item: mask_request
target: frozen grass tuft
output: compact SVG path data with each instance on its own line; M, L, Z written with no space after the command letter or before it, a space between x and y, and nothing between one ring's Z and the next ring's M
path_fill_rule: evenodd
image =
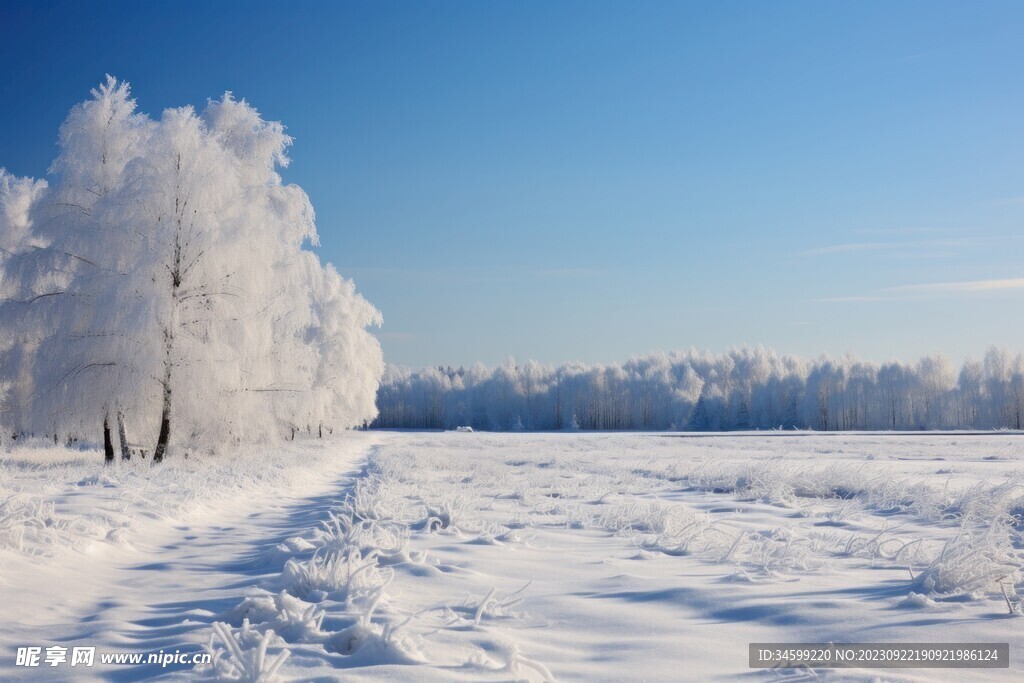
M1016 548L1013 540L1016 534L1008 518L1002 517L980 527L963 526L955 536L947 541L938 556L917 577L916 584L926 593L944 595L967 595L978 598L1003 592L1008 602L1016 599L1017 587L1021 581L1021 569L1024 564L1024 554Z
M209 674L214 681L236 681L242 683L271 683L279 680L278 671L290 655L290 651L282 647L282 643L272 630L261 631L253 628L247 620L237 629L233 629L227 624L218 621L213 624L213 634L206 649L212 656L212 662L199 668L200 673ZM269 654L268 650L273 647L279 651L275 654Z

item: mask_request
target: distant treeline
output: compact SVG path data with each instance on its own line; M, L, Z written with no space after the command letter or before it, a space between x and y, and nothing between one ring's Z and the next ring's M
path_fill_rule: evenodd
M551 368L532 361L518 364L512 359L494 369L478 364L468 369L435 367L415 370L391 365L386 371L377 398L379 414L372 426L382 428L453 428L464 425L483 430L673 430L718 431L755 429L876 430L1024 428L1024 357L993 346L981 361L968 359L958 370L945 355L927 356L912 364L864 362L853 357L808 359L778 354L769 349L743 347L720 355L692 350L636 357L621 365L587 365L574 362Z

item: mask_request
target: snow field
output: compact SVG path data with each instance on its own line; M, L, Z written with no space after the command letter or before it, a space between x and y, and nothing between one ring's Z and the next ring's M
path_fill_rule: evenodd
M704 436L622 433L527 434L351 432L331 439L305 440L235 458L196 455L155 468L138 461L104 469L99 454L32 444L0 455L0 491L3 502L0 595L4 609L0 648L7 653L20 644L90 644L116 651L208 650L215 655L212 665L194 671L147 669L90 672L96 680L133 680L158 676L187 680L502 680L718 680L734 678L949 681L945 670L749 671L748 642L1010 642L1014 669L956 671L957 680L1014 679L1020 670L1021 515L1024 505L1019 437L1012 435L759 434ZM12 661L0 660L0 678L14 676Z
M1009 619L1019 616L1022 556L1019 532L1024 501L1014 436L910 437L859 435L676 438L659 435L386 434L344 504L316 531L290 541L281 550L293 553L280 577L224 615L208 646L217 655L211 678L252 680L289 651L280 673L286 678L330 677L343 668L347 680L508 680L679 680L681 665L691 680L745 675L748 641L1010 641L1012 649L1024 645ZM885 671L887 680L945 680L943 670ZM874 679L880 671L842 671L842 678ZM990 671L957 672L963 679L1010 675ZM271 630L272 656L256 656Z

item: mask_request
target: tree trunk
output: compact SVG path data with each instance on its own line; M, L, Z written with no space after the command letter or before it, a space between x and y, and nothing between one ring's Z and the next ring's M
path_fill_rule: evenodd
M171 386L171 368L169 358L165 370L165 376L163 384L163 401L161 417L161 425L157 443L153 457L153 462L158 463L162 462L168 445L170 433Z
M322 439L323 437L323 428L321 423L318 428L318 438Z
M177 311L179 303L179 292L182 282L182 237L184 208L188 200L183 203L180 197L175 197L176 228L172 264L169 268L171 279L171 319L164 328L165 372L163 382L163 397L160 429L152 463L161 463L166 453L170 435L170 426L172 363L175 331L177 323ZM181 157L179 152L176 163L177 169L180 177Z
M117 414L118 431L121 455L121 460L126 461L131 459L131 452L128 444L124 419L123 412L119 410Z
M114 451L108 419L105 416L103 423L104 444L105 464L109 465L114 462Z

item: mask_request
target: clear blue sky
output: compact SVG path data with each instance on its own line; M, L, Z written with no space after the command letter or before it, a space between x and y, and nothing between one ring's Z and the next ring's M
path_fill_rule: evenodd
M150 113L233 91L287 126L296 141L286 179L307 189L317 210L322 259L334 262L385 315L380 335L388 361L413 365L497 362L510 355L544 361L617 361L639 352L695 346L719 351L745 342L803 354L853 352L876 361L943 350L957 361L996 342L1024 350L1024 2L527 2L53 3L0 1L0 165L20 175L42 175L53 156L57 128L67 111L109 72L132 83L141 109Z

